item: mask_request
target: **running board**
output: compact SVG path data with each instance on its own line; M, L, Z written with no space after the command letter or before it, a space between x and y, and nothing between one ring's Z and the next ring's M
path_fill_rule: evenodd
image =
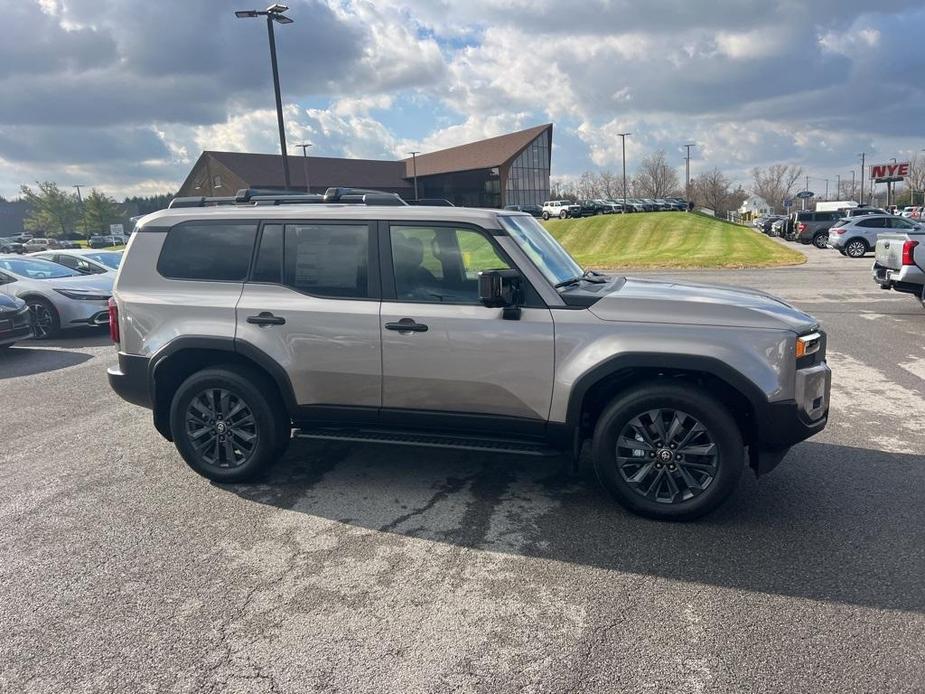
M414 433L378 430L366 430L326 428L302 428L296 430L294 436L300 438L428 447L535 456L555 456L561 453L543 444L517 440Z

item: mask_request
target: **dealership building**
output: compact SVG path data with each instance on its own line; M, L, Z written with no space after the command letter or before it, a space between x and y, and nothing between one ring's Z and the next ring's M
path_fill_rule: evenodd
M414 182L416 173L419 198L443 198L458 206L499 208L508 205L542 204L549 197L552 123L516 132L396 161L296 156L289 156L291 189L301 192L323 193L328 187L344 186L373 189L396 193L408 200L414 199ZM180 188L178 196L228 196L243 188L285 190L282 155L204 151Z

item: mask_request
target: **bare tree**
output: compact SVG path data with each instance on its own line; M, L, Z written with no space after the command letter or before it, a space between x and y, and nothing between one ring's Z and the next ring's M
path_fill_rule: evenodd
M911 194L910 196L911 204L915 204L914 200L920 199L918 194L921 194L922 204L925 204L925 157L921 157L917 154L911 158L909 175L906 179L906 184Z
M575 187L572 181L565 179L551 179L550 186L550 200L570 199L574 201L577 197L575 193Z
M724 217L726 212L737 209L748 195L740 185L733 190L731 181L717 168L712 169L714 170L703 172L691 180L691 196L696 205L706 207L714 211L718 217Z
M593 199L599 197L598 192L598 177L594 172L588 171L584 171L577 182L576 191L580 199Z
M643 159L634 179L634 194L649 198L663 198L670 195L678 189L679 185L678 175L674 168L669 165L664 151L659 150Z
M755 167L752 171L754 194L764 199L775 210L782 210L784 200L791 196L798 180L803 174L803 168L796 165L774 164L765 169Z

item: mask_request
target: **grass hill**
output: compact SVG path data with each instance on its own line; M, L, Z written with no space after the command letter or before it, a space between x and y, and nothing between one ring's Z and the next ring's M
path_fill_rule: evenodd
M675 212L619 214L542 222L546 227L583 266L602 269L632 268L636 269L675 268L731 268L766 267L800 264L807 260L804 255L746 227L697 213Z

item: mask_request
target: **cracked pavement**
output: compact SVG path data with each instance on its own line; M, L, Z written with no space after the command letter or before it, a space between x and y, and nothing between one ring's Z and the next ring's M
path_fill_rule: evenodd
M0 359L0 692L531 692L922 691L925 680L925 338L925 311L910 297L879 291L869 279L869 264L808 248L808 266L776 270L682 273L670 276L753 286L781 295L821 318L828 332L834 376L832 418L826 432L794 448L777 470L759 482L747 473L731 503L698 523L654 523L629 515L556 459L534 459L427 449L296 441L270 477L257 484L224 487L197 477L153 429L148 412L120 401L108 388L104 369L116 359L104 333L83 332L50 342L21 344Z

